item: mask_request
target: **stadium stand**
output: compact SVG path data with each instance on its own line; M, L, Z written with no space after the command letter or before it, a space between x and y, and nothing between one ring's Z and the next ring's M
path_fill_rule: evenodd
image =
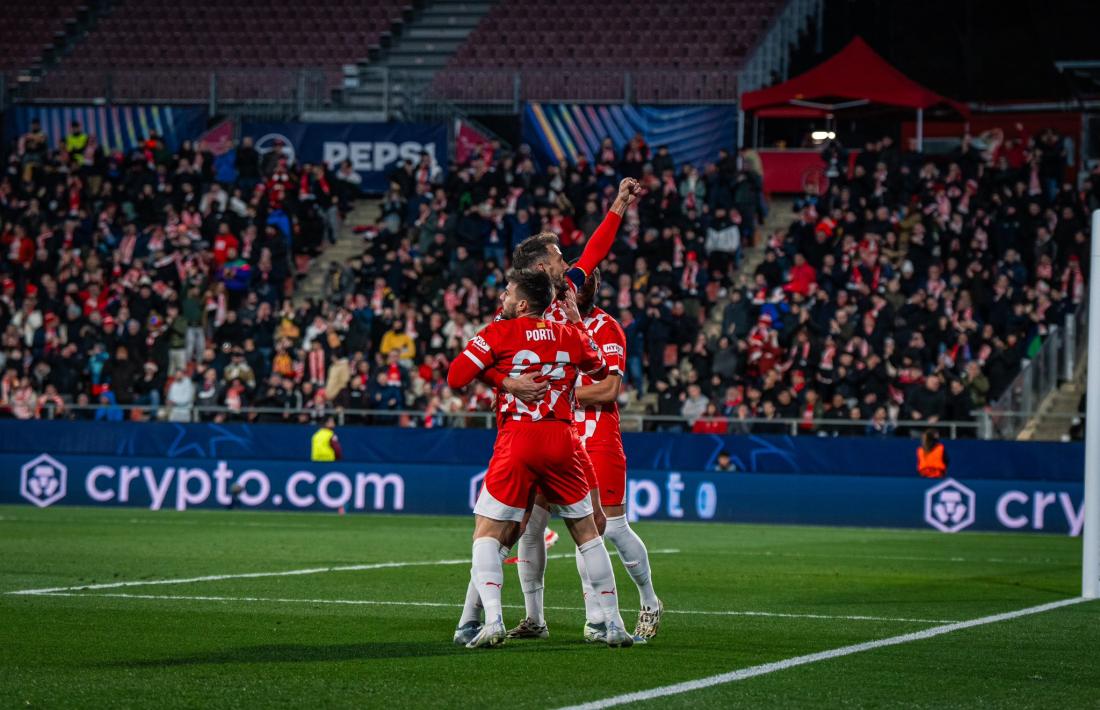
M381 0L364 5L346 0L321 0L304 4L281 0L265 4L262 10L250 2L205 0L167 5L146 0L117 0L34 90L34 98L94 98L110 92L117 99L162 98L168 86L174 98L207 97L211 71L249 70L240 80L223 82L218 92L227 99L271 98L294 89L293 70L314 69L323 71L328 89L338 86L341 66L367 56L368 48L378 45L406 9L401 0Z
M320 167L287 165L271 152L258 165L264 181L215 185L209 159L186 146L175 155L155 143L128 157L87 150L83 157L36 149L32 136L24 136L2 183L0 408L9 416L124 416L115 404L141 405L136 416L193 419L197 406L226 406L214 419L300 420L343 408L351 421L431 426L458 425L457 413L488 410L492 395L482 387L463 398L445 388L446 363L493 313L511 246L541 229L557 232L568 256L576 256L602 217L620 176L640 177L649 192L628 216L605 270L600 302L626 326L629 356L626 400L647 402L654 414L687 417L649 425L706 432L787 430L759 419L800 418L803 433L838 433L841 420L871 421L867 434L889 435L899 420L965 421L1003 388L1047 331L1082 302L1086 248L1085 210L1100 204L1100 179L1091 179L1080 194L1060 179L1065 140L1049 131L1039 136L1014 136L981 152L967 142L945 162L897 151L888 140L863 147L850 177L842 175L822 195L804 194L789 230L761 234L760 180L752 153L719 156L700 173L636 138L620 152L608 143L596 165L537 171L523 148L514 155L498 146L490 162L477 158L440 176L426 161L395 170L377 224L363 228L363 254L330 266L320 300L293 305L292 254L316 254L355 189ZM742 245L761 237L767 255L751 275L737 269ZM428 412L416 417L358 415L363 409ZM113 405L97 412L72 407L98 401ZM843 158L845 149L831 144L824 155ZM243 150L238 160L261 161L256 153Z
M634 99L641 101L660 101L673 97L683 100L716 101L737 97L735 73L783 4L769 0L694 3L688 12L673 4L649 0L640 4L621 0L595 5L578 0L551 3L544 0L522 0L495 4L432 84L434 94L461 101L492 100L510 96L514 73L521 73L524 100L622 100L623 82L620 71L632 70ZM615 17L613 29L605 20Z
M745 0L735 3L703 2L685 13L675 5L652 0L638 4L622 0L596 5L579 0L548 2L544 0L523 0L496 4L457 53L452 67L535 67L560 69L564 67L700 68L725 67L738 64L782 3ZM668 22L674 15L676 29L670 31ZM612 28L605 22L608 17L617 18Z
M44 0L40 2L7 4L0 16L0 36L3 40L0 44L0 71L9 79L14 79L19 72L26 71L39 62L46 48L52 45L55 35L64 31L67 20L74 17L83 3L78 0Z

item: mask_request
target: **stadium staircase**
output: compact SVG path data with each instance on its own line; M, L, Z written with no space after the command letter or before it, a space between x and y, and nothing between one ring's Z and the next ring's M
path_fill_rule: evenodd
M15 91L24 85L35 84L41 79L45 71L55 64L95 26L97 20L109 6L108 0L41 0L33 3L12 3L12 7L0 13L0 68L0 86ZM0 97L0 107L4 104L4 97Z
M345 264L349 258L361 256L363 252L362 237L355 232L355 228L376 224L381 216L381 201L376 199L364 199L358 201L345 220L336 244L332 245L327 244L322 254L318 257L312 260L304 277L296 286L294 297L295 303L299 304L310 298L322 299L324 281L330 262Z
M432 0L422 8L414 11L412 19L406 23L400 35L394 37L388 49L382 49L377 58L360 62L357 66L358 87L344 90L344 102L347 106L388 118L401 115L407 101L431 83L436 73L444 67L493 5L491 1L449 0Z
M1087 386L1087 377L1085 357L1077 365L1073 379L1060 385L1046 397L1033 417L1021 431L1016 440L1021 441L1068 441L1069 432L1074 422L1074 417L1078 416L1078 406Z

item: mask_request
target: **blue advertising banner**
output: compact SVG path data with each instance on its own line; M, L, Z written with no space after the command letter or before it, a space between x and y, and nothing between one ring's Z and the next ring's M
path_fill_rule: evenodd
M162 138L169 149L176 150L183 140L194 140L206 129L207 113L203 108L162 105L118 105L48 106L16 105L9 108L7 114L7 140L14 140L28 131L32 120L39 120L52 148L59 146L69 132L73 121L79 122L87 134L95 138L99 145L110 151L130 151L142 143L153 130Z
M362 189L366 192L382 193L387 189L386 175L394 169L398 160L419 162L421 153L427 152L444 173L447 167L448 147L447 125L443 123L243 123L240 135L253 137L258 151L265 153L273 149L275 140L281 140L299 163L323 163L334 168L345 160L350 160L354 169L362 178Z
M45 450L58 454L181 458L220 458L301 461L309 459L311 427L291 425L199 424L17 421L0 419L0 453L38 454ZM728 436L660 433L626 433L623 437L629 464L635 468L698 471L712 469L720 451L728 452L738 471L813 475L914 477L917 441L904 438L877 439L857 437ZM488 461L496 432L492 430L462 429L417 429L351 426L338 429L347 460L365 463L402 463L482 466ZM1072 482L1083 481L1084 448L1081 443L1023 442L959 440L945 442L951 461L949 474L961 480L982 479L1054 480Z
M471 514L484 474L484 467L398 464L322 463L202 458L93 457L42 453L34 456L0 455L0 503L22 503L45 507L55 505L127 506L179 510L221 507L290 510L336 510L422 514ZM950 533L966 530L1045 532L1079 535L1083 520L1083 488L1081 484L1037 481L933 481L917 478L701 472L630 469L626 503L632 520L642 519L921 528Z
M577 157L584 154L593 165L597 160L600 143L610 136L618 152L637 133L641 133L652 152L660 145L668 145L670 153L676 164L691 163L699 167L718 158L718 151L723 148L733 153L736 145L736 108L732 106L658 106L551 104L529 103L525 109L523 119L523 140L533 148L541 165L575 163Z

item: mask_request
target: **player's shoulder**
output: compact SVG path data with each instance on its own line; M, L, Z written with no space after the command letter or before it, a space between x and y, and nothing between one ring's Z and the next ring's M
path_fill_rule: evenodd
M570 322L544 321L545 327L553 331L554 335L554 340L558 342L579 342L587 339L587 334L580 328L576 325Z
M541 327L545 327L552 330L559 339L564 339L577 336L578 328L572 323L568 321L547 320L539 321Z
M586 325L590 331L596 334L603 334L606 336L615 336L625 339L625 335L620 323L610 314L602 309L595 307L586 321Z
M497 343L506 338L511 329L509 320L493 320L480 329L469 342L473 346L485 352L489 352L492 343Z
M607 321L616 325L618 325L618 321L607 311L597 306L594 306L591 313L592 317Z

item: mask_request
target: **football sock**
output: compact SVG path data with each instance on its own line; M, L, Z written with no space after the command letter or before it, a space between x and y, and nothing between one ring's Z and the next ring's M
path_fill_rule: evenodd
M615 623L621 628L626 628L619 612L614 575L609 556L604 544L602 537L597 537L585 543L578 548L584 559L585 567L588 573L589 579L602 611L604 620L608 624Z
M589 579L583 556L578 546L575 556L577 569L581 580L582 590L585 608L586 620L589 624L596 624L603 623L603 613Z
M470 580L468 583L462 614L458 626L462 626L470 622L477 622L479 623L483 621L483 608L477 586L473 568L470 569ZM502 560L506 558L508 554L507 548L500 546L500 556Z
M615 547L626 569L638 588L642 607L654 608L658 607L658 600L653 588L647 549L644 543L629 525L625 515L607 518L605 535Z
M550 512L536 505L532 510L525 530L519 541L517 566L521 586L525 600L526 616L539 624L544 624L544 580L547 557L544 536Z
M495 538L483 537L474 540L472 548L472 556L473 560L472 571L485 613L486 623L502 619L501 598L501 591L503 583L503 570L500 552L501 546Z

